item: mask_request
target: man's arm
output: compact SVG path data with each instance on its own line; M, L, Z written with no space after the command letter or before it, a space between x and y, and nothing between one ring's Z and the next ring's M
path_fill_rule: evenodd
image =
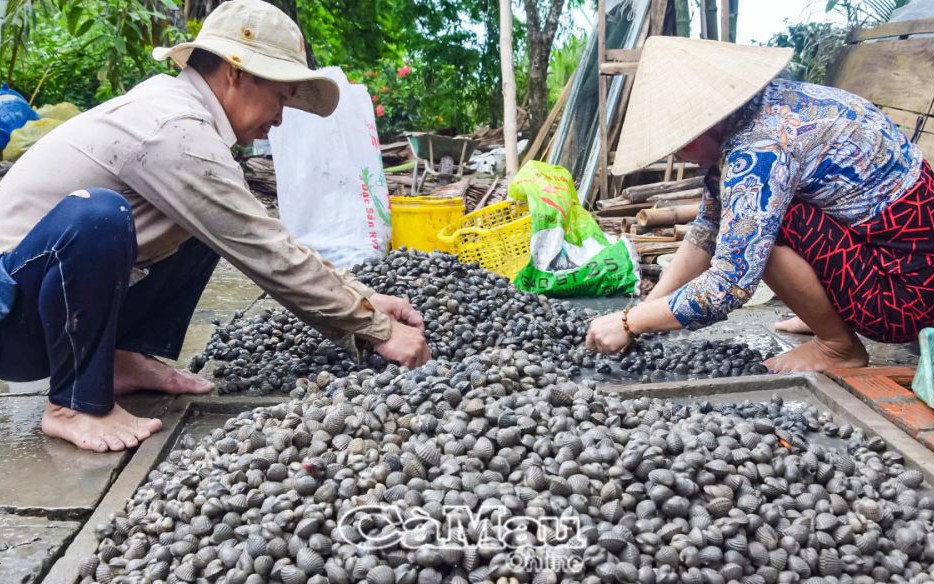
M289 310L356 356L357 349L356 337L376 343L385 343L393 335L390 317L377 310L355 285L347 282L348 277L337 274L317 253L294 240L280 221L267 216L265 210L248 189L242 171L223 142L200 119L180 118L169 122L155 134L142 142L138 155L123 166L120 175L129 187L186 230L223 256Z

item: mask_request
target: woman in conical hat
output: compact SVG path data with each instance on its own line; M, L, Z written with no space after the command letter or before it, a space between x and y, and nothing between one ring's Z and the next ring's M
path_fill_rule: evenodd
M686 328L697 329L721 320L749 300L761 280L766 282L814 333L816 338L765 363L773 371L812 370L864 366L869 359L857 333L882 342L913 342L921 328L934 324L934 175L920 152L891 120L868 101L842 90L777 78L791 58L791 51L671 37L650 37L643 50L614 168L614 175L630 173L674 152L678 158L707 168L705 192L697 218L675 258L645 302L629 310L594 319L587 337L587 347L603 352L623 351L638 333Z

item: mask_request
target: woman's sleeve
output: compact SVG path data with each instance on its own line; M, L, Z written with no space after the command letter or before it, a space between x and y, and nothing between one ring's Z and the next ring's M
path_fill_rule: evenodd
M683 327L693 329L700 328L726 318L730 311L745 304L753 294L760 281L780 228L782 220L792 198L790 163L786 154L774 143L731 150L726 154L720 188L721 215L711 267L705 272L673 293L669 299L669 308Z
M692 223L685 239L711 255L715 254L716 236L718 231L721 212L719 197L719 186L720 174L718 170L710 170L704 178L704 189L697 217Z

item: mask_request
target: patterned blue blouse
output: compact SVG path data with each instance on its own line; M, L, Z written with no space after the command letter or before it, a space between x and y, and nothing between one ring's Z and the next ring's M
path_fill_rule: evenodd
M842 90L776 78L732 117L733 129L724 142L720 168L710 169L699 213L686 239L713 255L710 269L670 295L669 307L684 328L696 329L726 318L729 312L747 302L760 282L784 216L794 197L816 206L845 225L856 225L880 214L888 204L902 196L918 179L923 158L917 146L911 144L899 128L870 102Z

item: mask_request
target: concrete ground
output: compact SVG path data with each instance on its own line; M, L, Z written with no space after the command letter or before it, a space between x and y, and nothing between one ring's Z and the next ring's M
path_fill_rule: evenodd
M44 575L86 524L104 519L102 499L119 508L120 502L115 485L120 485L130 495L149 470L133 462L145 451L155 458L161 448L170 447L173 436L164 435L146 442L134 453L95 454L81 451L61 441L48 439L39 431L39 422L46 402L47 382L29 384L0 385L0 467L6 472L0 473L0 582L34 582ZM229 321L237 311L246 311L261 297L261 291L227 263L222 262L211 281L196 312L177 366L184 367L193 355L204 347L213 329L212 321ZM676 338L742 339L755 348L777 352L793 347L809 337L776 333L770 325L788 312L781 303L773 302L765 305L738 310L727 320L703 331L674 333ZM124 405L136 414L179 420L185 401L163 396L139 394ZM913 364L917 362L917 348L910 345L885 345L869 343L872 365ZM608 301L587 301L582 303L598 309L615 307L630 300L616 299ZM59 565L46 580L61 581L66 570Z

